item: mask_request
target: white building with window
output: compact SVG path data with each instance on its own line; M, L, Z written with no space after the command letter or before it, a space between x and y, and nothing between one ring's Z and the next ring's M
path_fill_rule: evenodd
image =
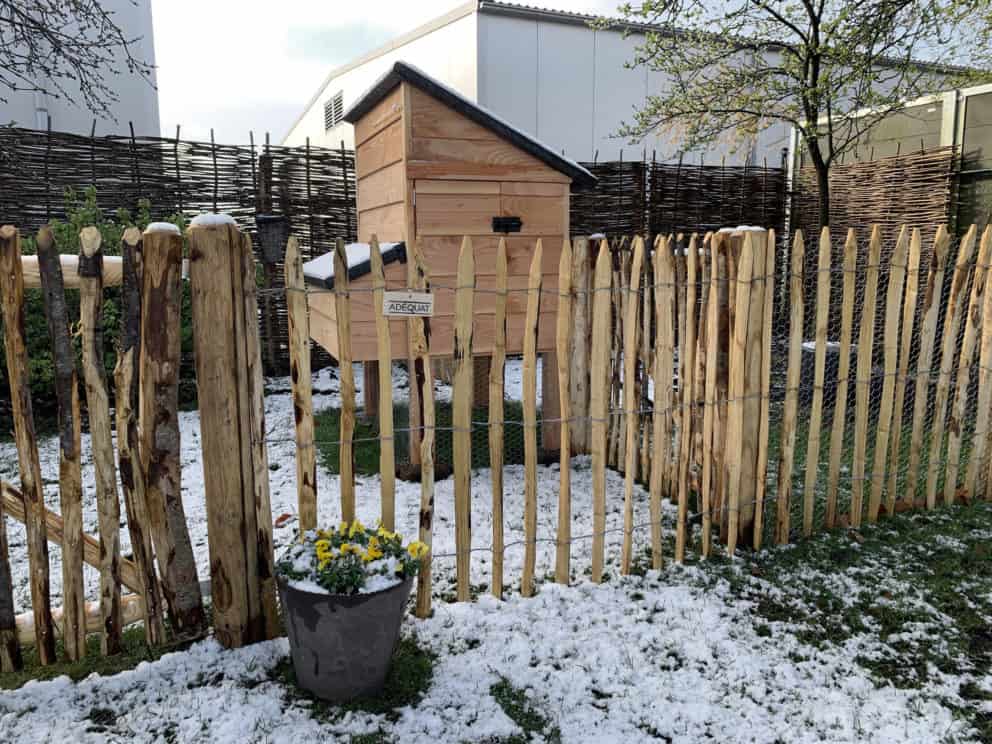
M527 7L493 0L473 0L332 72L285 136L283 144L303 145L308 137L312 145L353 148L354 137L351 125L342 121L342 115L397 60L411 64L554 149L577 161L616 160L621 156L640 159L646 146L648 158L656 148L659 161L678 151L672 143L650 140L634 146L615 136L623 121L631 120L635 107L642 106L647 96L663 90L663 76L644 67L626 68L643 36L634 29L625 39L622 29L604 30L590 28L593 16ZM705 152L708 162L742 163L746 157L753 163L777 164L789 142L788 127L781 125L768 129L758 139L731 155L730 148L711 147ZM699 154L689 155L695 163Z
M46 129L50 117L52 130L87 135L95 128L96 135L129 133L129 123L133 123L136 135L158 135L160 131L158 94L153 69L150 81L136 74L130 74L122 62L120 73L108 77L119 99L111 108L112 117L97 117L81 103L81 95L74 98L71 84L65 86L69 92L68 99L40 92L1 90L0 95L8 101L0 104L0 125L11 125L25 128ZM127 38L135 40L131 47L133 56L154 66L155 62L151 0L101 0L101 6L112 16ZM45 87L44 81L37 81L38 86Z

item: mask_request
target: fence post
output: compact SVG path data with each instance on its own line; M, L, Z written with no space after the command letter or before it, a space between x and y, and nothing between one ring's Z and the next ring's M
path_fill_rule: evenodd
M261 363L251 242L237 230L232 220L216 217L212 219L194 219L187 233L190 249L190 288L201 426L201 433L215 631L219 641L229 648L267 639L274 631L275 607L267 465L264 449L264 419L262 414Z
M142 243L142 287L139 378L139 414L140 452L152 539L158 560L163 593L174 630L182 635L198 635L206 626L199 583L181 496L180 435L178 423L178 386L181 355L180 321L182 236L176 226L154 222L146 228Z
M916 382L914 396L914 409L906 487L907 498L915 503L926 413L930 387L936 333L950 239L945 226L940 225L935 236L928 273L928 282L921 313L920 344L916 372Z
M622 434L626 438L624 468L624 534L621 559L621 574L630 574L633 549L633 528L634 520L633 491L639 453L637 438L640 417L637 411L639 399L636 381L638 336L639 328L638 315L641 304L638 293L644 253L644 239L638 236L633 239L633 254L624 306L623 366L624 371L623 388L623 403L626 415L626 429Z
M30 394L27 352L25 342L24 289L19 231L14 227L6 224L0 230L0 302L2 306L5 351L21 483L25 502L27 546L30 569L30 583L37 652L41 663L46 666L55 662L55 636L50 605L49 564L43 486L34 427L32 403Z
M813 405L809 420L809 433L806 445L806 475L803 488L803 534L807 537L813 534L813 510L816 500L816 482L819 475L820 463L820 431L823 418L823 386L827 368L827 327L830 321L830 227L824 227L820 232L820 253L816 268L816 316L813 379Z
M543 254L542 241L538 238L529 270L527 303L523 335L523 424L525 467L525 492L524 509L525 551L522 573L521 595L525 597L532 596L534 589L534 575L536 562L537 518L537 410L536 395L537 379L536 375L538 338L542 285L541 265Z
M900 454L903 425L905 395L917 305L919 286L919 274L921 247L921 236L919 228L914 228L911 233L905 294L903 305L900 358L897 372L893 415L892 438L890 449L894 458L899 458ZM889 503L893 512L897 507L893 499L897 489L898 468L892 468L888 483ZM909 500L910 505L913 500L911 496ZM905 502L905 496L901 501Z
M299 526L301 533L317 528L316 455L314 441L311 362L309 336L309 322L305 281L303 273L302 258L296 236L290 236L287 242L285 262L285 276L289 347L296 441L296 466Z
M421 495L419 518L419 540L428 546L429 552L419 571L416 604L416 615L420 618L427 618L431 612L431 572L433 555L431 551L434 504L434 464L433 459L435 418L432 368L430 356L430 324L428 318L418 317L410 320L409 330L410 334L409 344L412 359L410 387L417 390L423 429L420 439ZM414 241L411 248L410 263L411 290L425 292L430 291L430 281L418 243Z
M781 449L778 478L776 541L779 545L788 544L790 527L790 508L798 410L798 397L801 378L804 317L804 282L805 246L802 231L797 229L793 243L791 262L790 293L791 315L784 411L782 420Z
M854 448L852 460L852 483L850 516L849 523L854 529L861 526L865 483L868 413L870 392L879 268L881 249L881 238L879 228L875 224L870 235L866 283L861 308L861 321L858 342L858 352L856 372L856 406L854 436Z
M824 527L828 529L835 527L838 483L841 461L844 450L843 442L847 407L855 293L856 273L858 247L854 229L849 229L844 246L843 271L843 290L841 310L841 336L838 349L839 357L828 467L828 480L825 509ZM804 535L809 536L812 532L812 519L813 509L811 501L817 478L816 468L811 472L807 463L806 482L811 493L807 497L808 514L804 519Z
M972 225L961 243L956 261L952 284L946 312L943 333L941 363L938 378L930 445L930 454L926 489L927 509L933 509L936 503L937 480L942 463L939 456L943 445L947 404L954 361L954 352L958 337L958 332L965 308L963 295L966 289L977 232L977 227ZM945 505L953 502L945 491ZM953 499L953 490L950 495Z
M979 337L983 320L982 314L984 294L987 288L989 259L992 254L992 227L988 226L984 230L974 271L971 294L966 317L966 327L959 359L954 401L948 427L947 474L945 478L944 498L947 505L953 503L956 496L957 480L961 450L963 420L965 416L969 392L971 367L976 343ZM966 495L970 498L972 493L966 491Z
M753 546L756 551L761 549L764 525L764 499L767 485L768 452L770 420L770 396L772 333L776 239L775 233L773 229L766 232L764 274L760 287L764 296L763 303L760 377L760 404L756 477Z
M611 335L611 260L609 244L604 238L600 243L595 271L592 310L592 330L590 372L590 404L593 511L593 532L591 581L599 584L602 580L605 548L606 508L605 500L607 451L607 427L609 412L609 400L610 382L608 375Z
M495 300L493 353L490 361L489 384L489 428L488 437L492 490L493 545L492 550L492 595L502 599L503 587L503 559L504 549L503 508L503 485L504 393L504 381L506 350L507 271L506 239L502 236L498 243L496 261L496 296Z
M473 364L472 349L475 272L472 240L466 236L462 242L457 267L455 298L455 321L453 351L454 372L452 409L454 477L457 601L468 601L470 597L471 522L472 411L474 400Z
M693 445L693 416L696 339L697 323L695 319L698 253L697 235L693 234L690 239L686 256L685 297L682 312L685 337L679 338L680 350L680 416L681 424L678 473L678 503L675 554L675 562L683 563L685 554L689 482L689 466Z
M100 578L101 650L104 655L117 654L121 649L120 541L120 510L104 357L103 320L102 237L95 226L84 227L79 236L81 246L78 268L80 288L80 318L82 334L82 357L95 475L101 557Z
M336 244L334 259L334 284L335 306L339 351L339 386L341 402L340 424L339 467L341 507L342 520L351 523L355 518L355 491L353 438L355 427L355 389L351 347L351 323L348 261L343 240L339 238Z
M574 419L570 425L572 454L581 454L589 451L589 426L587 420L589 413L589 364L591 349L589 340L591 300L589 290L591 286L590 277L589 242L587 238L581 237L574 240L572 254L572 285L574 292L573 311L573 324L570 330L572 345L572 354L566 358L559 356L559 365L568 363L571 367L569 375L570 408Z
M85 656L85 599L83 575L83 531L80 450L81 433L79 395L75 350L70 337L61 262L51 229L46 226L39 230L37 237L38 268L45 301L45 313L52 345L59 421L59 483L60 505L65 525L65 536L62 546L62 586L63 608L62 635L65 654L71 661Z
M122 279L121 345L118 352L115 373L116 400L115 405L119 468L133 558L138 576L146 640L151 645L158 645L164 642L165 634L162 618L162 599L154 564L154 554L147 507L144 476L140 463L136 413L139 387L136 372L137 357L140 351L141 293L137 259L140 249L141 233L135 226L125 230L121 241Z
M568 585L570 577L571 496L570 474L572 446L571 442L570 341L572 334L572 252L570 240L566 237L563 241L559 264L558 301L556 324L556 353L558 364L560 421L560 475L556 556L556 582Z
M889 261L890 266L887 291L883 334L884 366L883 392L878 415L872 471L868 518L871 523L876 522L881 505L882 490L885 485L892 412L899 351L898 325L903 286L905 277L908 240L905 225L901 230L894 250ZM891 516L895 496L894 492L889 494L889 513ZM893 453L893 462L898 464L898 453Z
M385 274L377 236L373 234L370 241L370 253L374 311L377 337L378 409L380 440L381 518L385 530L392 532L395 528L395 462L392 375L392 354L389 321L384 314L383 302L385 287ZM366 412L369 413L370 403L366 398Z
M12 577L9 559L8 545L3 500L0 498L0 672L13 672L23 669L23 659L18 636L13 596Z
M719 341L720 293L719 278L720 254L723 248L724 234L718 232L711 234L709 241L709 287L706 305L706 318L705 337L706 341L703 401L702 445L703 449L701 488L699 498L702 525L701 544L702 557L709 557L711 542L713 491L715 469L721 466L716 450L716 442L714 438L714 421L717 416L717 373L719 364Z
M668 477L668 461L672 447L672 381L674 358L674 285L674 270L671 241L660 236L655 240L654 251L655 316L657 320L653 376L654 380L654 395L652 416L653 432L653 458L649 488L652 550L652 564L654 569L660 570L662 566L662 498L668 491L670 483Z

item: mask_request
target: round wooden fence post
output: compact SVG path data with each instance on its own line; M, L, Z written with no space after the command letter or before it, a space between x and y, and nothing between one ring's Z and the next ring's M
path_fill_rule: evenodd
M180 327L182 235L174 225L153 222L144 232L142 256L142 279L141 346L139 370L140 392L139 428L141 465L145 482L149 522L159 566L163 594L174 629L179 635L197 635L205 631L206 623L198 577L181 496L180 437L178 422L178 386L181 348Z

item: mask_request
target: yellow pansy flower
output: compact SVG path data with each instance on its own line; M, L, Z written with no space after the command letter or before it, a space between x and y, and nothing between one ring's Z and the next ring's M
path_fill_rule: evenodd
M429 549L427 545L420 541L412 541L407 548L409 555L415 559L420 559L427 555Z

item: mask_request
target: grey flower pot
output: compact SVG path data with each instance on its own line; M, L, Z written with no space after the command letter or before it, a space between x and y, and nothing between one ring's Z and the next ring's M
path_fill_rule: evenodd
M392 588L370 594L344 595L316 594L293 588L281 576L278 581L283 616L289 639L292 660L298 685L320 698L330 702L340 703L378 693L384 685L398 638L405 607L413 582L412 576Z

